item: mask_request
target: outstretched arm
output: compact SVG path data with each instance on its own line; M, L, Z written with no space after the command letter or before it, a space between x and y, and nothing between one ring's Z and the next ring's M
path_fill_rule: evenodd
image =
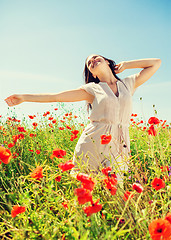
M38 94L15 94L8 97L5 100L8 105L11 106L17 105L23 102L38 102L42 103L55 102L73 102L86 100L90 103L93 96L84 90L82 89L75 89L73 90L69 90L62 92L55 94L57 93Z
M122 62L117 65L116 64L115 70L116 68L115 72L116 74L121 72L126 69L139 68L144 68L142 71L136 74L135 83L134 89L135 88L136 88L143 84L145 82L157 71L161 64L161 59L154 58L150 58L148 59L142 59L138 60L126 61Z

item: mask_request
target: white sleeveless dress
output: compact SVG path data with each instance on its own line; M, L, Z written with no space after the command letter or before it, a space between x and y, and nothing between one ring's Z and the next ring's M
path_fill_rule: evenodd
M100 172L100 169L103 167L111 166L117 177L119 181L122 181L124 171L128 171L128 159L130 155L130 150L129 127L130 119L132 112L132 97L135 91L134 89L135 77L136 73L120 80L124 82L118 81L116 82L119 94L118 98L113 92L106 82L100 82L97 84L93 82L83 85L80 88L95 96L92 106L90 117L91 122L87 125L79 139L75 148L73 159L73 161L76 167L71 171L71 175L79 169L81 172L85 172L87 173L91 171L96 172ZM112 137L111 141L107 144L101 144L101 135L111 135Z

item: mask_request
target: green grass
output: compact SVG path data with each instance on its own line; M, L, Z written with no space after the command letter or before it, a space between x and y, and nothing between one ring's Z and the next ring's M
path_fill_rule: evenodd
M93 201L100 199L99 204L103 205L102 211L87 217L82 208L91 204L78 205L77 197L74 194L74 189L80 187L80 182L70 176L69 171L62 173L58 167L59 163L72 159L75 146L84 128L76 117L69 120L66 118L64 123L60 121L60 117L52 114L57 121L51 128L48 124L52 121L48 120L49 115L42 117L36 129L28 127L28 123L37 121L28 119L20 125L27 131L25 132L19 132L17 128L21 123L6 119L4 123L0 122L0 144L9 149L13 155L14 151L19 154L7 164L2 163L0 166L0 235L1 239L69 239L77 240L98 239L119 240L132 239L141 240L150 239L150 235L148 229L149 223L155 219L164 217L170 211L171 205L171 179L170 172L162 172L160 166L171 166L171 162L170 158L171 154L171 132L170 125L164 128L160 124L154 127L158 129L157 136L148 135L149 124L138 124L138 118L134 118L136 123L130 126L130 135L131 147L130 172L125 173L124 189L117 188L116 195L112 196L102 183L102 181L97 177L97 183L92 193L93 197ZM165 187L157 191L151 186L151 182L155 177L163 179L164 176L168 176L165 180ZM42 166L43 170L43 178L39 181L30 177L30 173L38 166ZM63 159L57 158L50 159L52 152L56 147L67 152ZM26 206L26 211L12 218L11 211L14 205ZM79 130L78 138L70 142L71 131L65 127L65 123L73 129ZM8 144L13 142L12 136L23 133L25 139L19 139L12 148L8 148ZM138 181L145 188L141 194L132 189L132 184ZM125 191L134 192L134 197L125 202L123 198ZM62 177L60 182L55 181L56 175L61 175ZM65 209L62 204L64 201L69 208ZM64 126L66 130L59 130L59 126ZM36 137L29 137L30 133L36 134ZM141 125L146 126L147 130L142 130ZM40 150L40 154L36 154L36 150ZM30 148L33 152L29 151Z

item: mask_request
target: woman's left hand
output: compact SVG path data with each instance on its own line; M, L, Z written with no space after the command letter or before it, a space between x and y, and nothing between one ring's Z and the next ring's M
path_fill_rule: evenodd
M126 68L125 64L126 66L125 62L120 62L120 63L115 65L115 73L117 74L123 72Z

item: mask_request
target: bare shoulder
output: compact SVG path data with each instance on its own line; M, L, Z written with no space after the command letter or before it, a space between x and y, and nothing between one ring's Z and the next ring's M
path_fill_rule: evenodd
M75 89L77 90L77 94L81 95L80 96L80 99L86 100L88 103L92 104L94 100L95 96L91 93L82 88L77 88L79 89Z

